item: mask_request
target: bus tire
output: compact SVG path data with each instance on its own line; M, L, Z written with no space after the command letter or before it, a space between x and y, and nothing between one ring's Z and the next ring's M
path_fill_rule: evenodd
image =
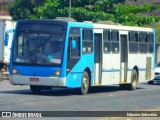
M34 85L30 85L30 88L33 93L40 93L41 91L41 87L39 86Z
M136 70L134 68L131 74L131 82L128 86L128 89L131 90L135 90L137 87L138 79L138 75Z
M81 84L81 91L80 91L82 95L84 95L88 93L89 87L89 83L90 79L87 71L84 71Z

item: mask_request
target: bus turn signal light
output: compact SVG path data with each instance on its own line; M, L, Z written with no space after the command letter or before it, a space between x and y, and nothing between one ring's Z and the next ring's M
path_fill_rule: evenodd
M59 77L60 76L60 72L62 71L58 70L55 72L54 73L52 76L53 77Z
M20 74L16 69L12 68L13 75L20 75Z

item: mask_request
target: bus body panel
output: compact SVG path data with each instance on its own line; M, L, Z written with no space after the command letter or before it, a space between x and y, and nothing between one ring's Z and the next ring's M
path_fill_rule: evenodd
M91 85L93 85L93 77L94 79L93 72L94 72L93 69L93 65L94 55L92 54L87 55L87 54L85 55L81 55L84 57L81 57L81 59L74 67L67 76L66 86L69 87L80 87L81 85L83 72L84 72L86 68L89 68L91 73Z
M128 56L130 63L129 61L128 67L128 71L131 72L132 72L132 71L134 67L138 67L139 73L139 82L144 82L148 80L145 79L146 67L146 61L147 57L153 58L152 59L152 63L153 63L154 59L153 54L129 54L129 58ZM153 64L152 64L151 73L152 76L151 77L152 80L154 76L153 77L154 73L154 68ZM130 81L131 76L132 75L128 73L128 80L126 81Z
M14 70L15 68L19 74L23 76L47 76L45 77L50 76L52 76L56 71L62 69L59 67L40 67L36 66L38 67L34 66L14 66Z
M16 85L31 85L46 86L51 86L55 87L53 86L58 87L56 86L62 87L66 87L66 78L50 77L43 76L45 77L37 76L23 76L17 75L13 75L11 76L10 77L10 83Z
M145 32L149 32L154 34L154 39L153 37L154 43L154 52L153 54L148 53L146 54L141 53L135 54L129 53L129 44L128 46L128 59L127 76L127 81L124 83L131 83L131 73L135 66L138 67L138 71L139 81L137 82L146 82L145 73L146 75L146 61L147 57L151 58L152 63L151 68L151 79L155 78L154 77L154 72L155 54L156 56L155 51L156 51L155 46L155 32L154 30L150 28L134 27L125 26L117 25L110 25L98 24L94 24L94 29L99 30L118 30L119 32L119 38L120 36L121 35L127 35L127 37L129 37L129 36L128 32L131 31ZM121 84L120 79L121 73L120 59L120 53L117 54L111 53L104 54L104 48L102 48L102 52L103 54L102 59L103 57L102 68L102 80L101 85L108 85L117 84ZM119 49L121 40L119 39ZM101 41L104 42L104 41L105 40ZM102 44L104 45L103 42ZM128 42L128 38L127 39ZM130 43L126 43L128 44Z
M103 54L103 61L102 76L102 85L108 85L115 84L119 84L120 77L119 73L120 75L120 61L119 63L120 59L119 60L120 56L119 54ZM109 79L105 78L107 77L111 78ZM109 74L110 76L110 77L108 76Z
M156 59L157 50L156 52L157 49L156 48L156 41L157 43L156 38L156 33L154 29L152 29L153 34L154 36L153 35L154 45L154 53L153 54L154 58L152 64L153 62L153 66L154 70L157 62Z
M83 46L82 48L83 44L83 41L81 36L80 41L81 41L80 48L81 52L80 53L80 58L78 62L76 64L69 72L67 75L66 86L72 88L81 87L82 81L82 77L83 73L87 67L90 70L91 74L91 85L93 85L94 78L93 74L94 70L93 72L94 60L94 56L93 52L89 54L85 54L82 52ZM82 29L85 28L93 29L93 25L89 23L90 24L86 23L69 22L68 25L68 30L69 32L70 28L75 27L80 28L81 35L82 37ZM66 48L67 48L68 44L68 39L66 39L67 43L66 41ZM69 36L68 36L65 38L69 38ZM67 55L65 58L67 59ZM68 50L68 49L66 49L66 51ZM69 33L67 34L69 35ZM67 67L66 69L68 69Z
M149 32L153 32L153 29L151 28L138 27L130 26L116 25L102 24L94 23L93 26L94 24L94 29L108 29L113 30L126 31L141 31L139 32L143 31L142 32L146 31Z

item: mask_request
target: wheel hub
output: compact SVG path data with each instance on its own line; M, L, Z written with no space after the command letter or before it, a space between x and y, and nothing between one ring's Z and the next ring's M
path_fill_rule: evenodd
M83 80L83 88L86 89L88 85L88 80L89 79L85 78Z

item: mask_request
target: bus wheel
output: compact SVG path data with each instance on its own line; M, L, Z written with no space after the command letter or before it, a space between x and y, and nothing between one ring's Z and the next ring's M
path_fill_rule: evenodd
M137 70L136 72L135 68L132 72L131 77L131 83L130 83L128 88L131 90L135 90L137 86L138 80Z
M30 85L30 88L33 93L40 93L41 91L41 87L40 86Z
M88 93L89 87L89 76L87 72L85 71L84 71L82 80L81 89L81 94L84 95Z

